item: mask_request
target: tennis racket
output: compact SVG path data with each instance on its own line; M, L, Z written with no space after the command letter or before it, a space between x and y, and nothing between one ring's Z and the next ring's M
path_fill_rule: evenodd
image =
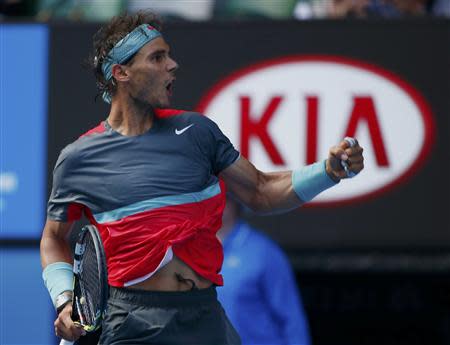
M72 313L72 319L88 333L94 332L100 328L102 319L105 311L108 295L107 274L106 261L102 242L96 227L92 225L86 225L81 231L75 247L73 268L74 278L74 283ZM59 345L71 345L76 342L69 341L62 339Z

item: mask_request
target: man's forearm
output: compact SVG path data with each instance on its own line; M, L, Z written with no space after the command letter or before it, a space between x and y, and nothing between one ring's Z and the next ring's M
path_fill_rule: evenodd
M68 238L72 228L73 223L60 222L47 220L40 243L41 261L43 269L43 278L52 300L53 304L58 308L58 297L66 291L71 291L73 286L72 256Z
M54 236L45 232L41 240L41 261L43 269L43 279L51 297L54 306L58 309L61 301L60 296L73 288L72 257L68 241L64 237ZM67 304L71 298L66 298L66 301L62 304Z
M54 236L43 236L40 243L41 263L43 268L50 264L57 262L64 262L71 263L73 261L69 243L66 239Z
M292 172L287 171L285 172L278 172L262 174L260 178L260 183L255 192L255 196L251 201L251 205L249 205L254 211L263 214L271 214L282 213L301 206L304 202L303 200L299 198L294 189L292 183Z
M249 162L245 159L241 159L232 166L224 171L221 176L223 177L230 191L243 203L254 211L260 214L266 214L283 213L296 208L309 201L317 194L335 184L326 171L324 161L320 162L316 164L319 169L311 170L312 165L293 171L265 173L258 170Z

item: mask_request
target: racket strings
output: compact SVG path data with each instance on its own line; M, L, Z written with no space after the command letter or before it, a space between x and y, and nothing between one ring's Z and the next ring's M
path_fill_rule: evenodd
M90 234L87 234L85 241L86 247L81 262L81 268L79 284L80 292L81 297L78 302L80 311L80 321L85 325L95 326L98 322L99 316L97 311L100 310L101 292L101 287L105 282L102 281L102 277L99 269L102 263L99 263L99 259L97 256L94 242Z

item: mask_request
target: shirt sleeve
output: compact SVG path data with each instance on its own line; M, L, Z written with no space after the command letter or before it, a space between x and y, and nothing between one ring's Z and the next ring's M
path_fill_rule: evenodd
M65 148L60 154L53 172L53 181L51 194L47 206L47 217L52 220L66 222L77 220L81 218L82 210L83 206L76 202L76 195L69 185L71 185L70 181L73 174L71 164L74 160L73 153L69 148Z
M223 170L228 167L238 159L240 155L228 138L224 134L217 125L217 124L206 116L200 115L198 121L201 128L199 132L199 137L200 145L207 150L207 155L211 158L214 175L218 175Z
M265 265L266 269L264 273L263 286L264 292L275 319L278 320L278 326L283 337L283 344L311 345L308 323L306 314L303 308L302 302L291 266L287 258L280 248L275 244L268 241L265 255L266 261Z

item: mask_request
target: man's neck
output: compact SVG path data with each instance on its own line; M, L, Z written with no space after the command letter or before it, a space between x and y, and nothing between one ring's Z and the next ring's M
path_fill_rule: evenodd
M125 136L135 136L145 134L153 125L155 116L153 108L148 105L142 105L128 98L127 100L121 99L122 100L117 99L112 101L111 109L107 120L110 126L116 131Z

